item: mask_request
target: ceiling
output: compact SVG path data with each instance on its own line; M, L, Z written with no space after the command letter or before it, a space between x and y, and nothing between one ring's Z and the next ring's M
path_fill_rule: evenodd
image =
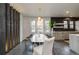
M26 16L34 16L35 17L39 16L46 17L65 17L70 16L75 17L79 17L79 4L77 3L11 3L10 5L17 9L19 12ZM70 11L69 12L67 15L66 11Z

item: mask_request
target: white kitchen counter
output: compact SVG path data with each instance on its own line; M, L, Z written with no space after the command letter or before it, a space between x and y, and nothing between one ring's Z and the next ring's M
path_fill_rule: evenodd
M69 34L69 45L71 50L79 54L79 34Z

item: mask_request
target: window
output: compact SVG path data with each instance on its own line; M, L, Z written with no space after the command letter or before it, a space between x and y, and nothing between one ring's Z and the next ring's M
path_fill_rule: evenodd
M32 20L31 23L31 32L34 33L35 31L35 26L36 28L35 23L36 23L35 20Z
M39 18L33 18L31 21L31 32L34 33L50 33L49 23L50 19L48 18L43 18L40 20L37 19Z
M50 20L48 19L49 20L45 20L45 33L49 33L50 32L49 23Z
M73 29L73 21L70 21L70 29Z
M68 29L68 25L67 21L64 21L64 28L67 29Z

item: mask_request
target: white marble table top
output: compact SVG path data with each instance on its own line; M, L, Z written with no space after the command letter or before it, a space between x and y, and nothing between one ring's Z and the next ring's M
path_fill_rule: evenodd
M32 38L31 39L32 42L43 42L49 38L45 35L43 34L34 34Z

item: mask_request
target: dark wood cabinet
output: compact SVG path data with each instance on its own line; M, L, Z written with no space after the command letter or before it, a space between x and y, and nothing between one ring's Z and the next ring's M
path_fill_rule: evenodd
M15 9L7 3L0 3L0 54L6 54L8 52L18 44L20 43L20 39L19 36L20 38L19 33L20 35L19 31L20 23L19 22L20 18L20 14L17 10L16 12L16 9Z
M79 17L51 17L51 22L55 22L55 24L53 28L54 31L75 31L75 21L79 20ZM64 28L64 21L67 21L67 28ZM73 28L70 27L70 25L71 27L70 22L73 21Z

